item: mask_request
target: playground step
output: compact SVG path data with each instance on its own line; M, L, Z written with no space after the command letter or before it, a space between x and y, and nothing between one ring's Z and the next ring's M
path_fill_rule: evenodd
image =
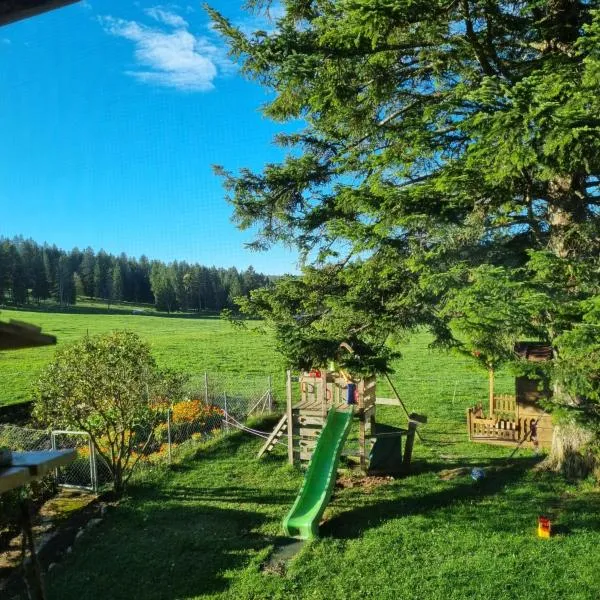
M287 420L287 414L284 414L277 424L258 453L257 458L261 458L264 454L271 451L274 447L278 441L287 430L288 425Z

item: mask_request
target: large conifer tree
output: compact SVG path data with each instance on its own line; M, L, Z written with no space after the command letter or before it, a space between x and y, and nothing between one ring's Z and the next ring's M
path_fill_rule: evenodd
M297 245L307 262L302 279L281 280L274 290L256 293L247 308L275 321L282 349L299 366L325 360L346 339L360 349L355 368L387 368L391 336L418 325L428 324L438 342L474 349L452 334L459 329L471 332L471 343L501 329L505 334L491 350L496 359L510 358L514 339L534 335L556 346L564 394L556 401L570 407L589 424L600 420L599 367L577 368L578 335L585 335L586 351L600 357L599 265L600 151L600 16L597 1L399 0L285 0L285 15L274 24L274 31L246 35L216 11L208 9L246 75L271 89L274 98L264 108L265 115L282 122L304 120L303 130L278 136L279 143L292 149L285 160L256 173L243 169L238 175L219 167L241 228L258 227L257 249L278 241ZM501 298L506 303L495 323L491 311L497 310ZM256 10L268 8L270 2L250 2Z

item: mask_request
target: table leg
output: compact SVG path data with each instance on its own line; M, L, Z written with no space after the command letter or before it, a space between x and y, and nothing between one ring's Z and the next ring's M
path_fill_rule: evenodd
M34 575L30 576L28 570L24 564L24 573L28 594L30 600L46 600L46 596L43 583L42 573L36 550L31 518L31 508L29 500L22 500L20 504L21 518L21 524L25 538L25 543L30 555L31 567Z

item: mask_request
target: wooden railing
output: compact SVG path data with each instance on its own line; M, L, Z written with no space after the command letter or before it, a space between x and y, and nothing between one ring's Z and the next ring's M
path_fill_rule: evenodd
M540 447L551 447L552 437L552 424L550 415L521 415L517 418L512 419L494 418L477 416L474 409L468 409L467 414L469 438L471 441L513 445L525 439L524 446L530 446L534 444L530 441L531 427L537 422L537 438Z
M517 408L515 396L509 395L494 395L494 413L516 413L516 408Z

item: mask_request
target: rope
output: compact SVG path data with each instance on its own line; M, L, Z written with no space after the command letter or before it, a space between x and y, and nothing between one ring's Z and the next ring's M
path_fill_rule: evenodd
M265 440L269 439L270 433L250 428L241 423L228 413L225 412L226 419L228 423L241 430L261 438ZM287 446L287 443L280 440L273 440L273 443L277 443L282 445Z

